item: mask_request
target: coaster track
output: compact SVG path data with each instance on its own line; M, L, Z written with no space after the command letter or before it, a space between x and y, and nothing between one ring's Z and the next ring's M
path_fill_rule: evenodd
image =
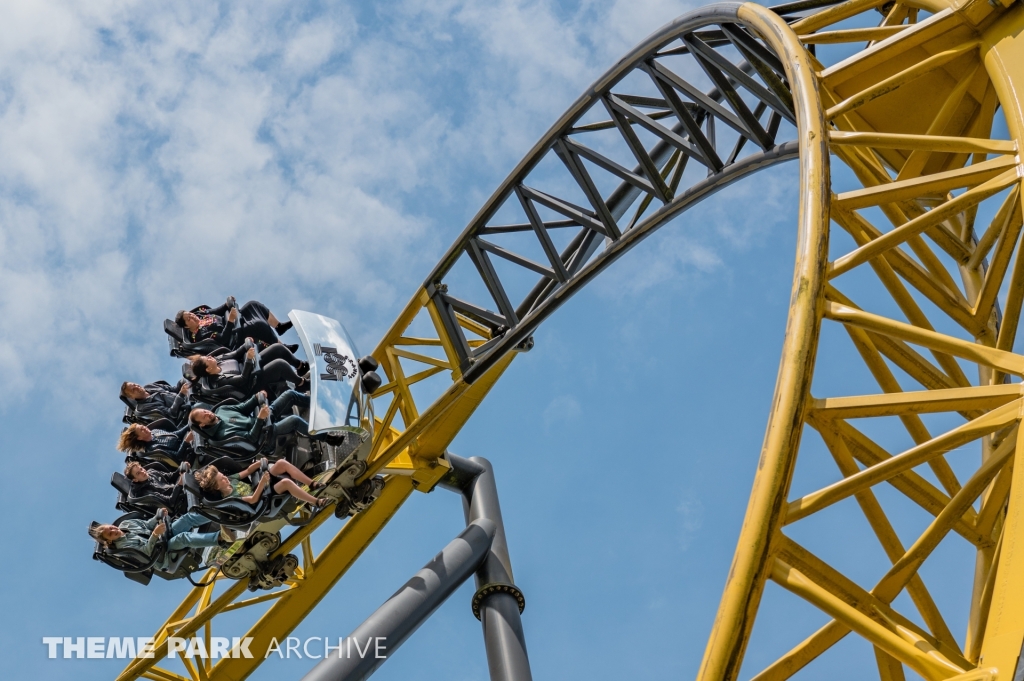
M646 236L729 184L788 160L799 161L798 239L791 302L778 379L761 455L731 570L698 676L703 681L786 679L815 662L810 674L828 678L829 649L849 634L864 640L868 660L883 681L904 679L907 669L928 680L1014 679L1024 631L1024 466L1013 466L1024 405L1019 377L1024 376L1024 356L1013 352L1024 293L1019 145L1024 139L1024 116L1016 93L1024 90L1024 4L1010 1L807 1L769 9L753 4L715 4L684 15L648 37L595 83L547 132L488 200L409 302L373 352L388 380L374 393L378 416L368 477L382 472L389 481L375 504L346 522L317 556L309 535L336 522L323 513L285 539L277 554L301 550L304 563L292 581L276 591L244 599L245 583L222 580L193 590L156 633L155 658L133 660L118 679L246 679L263 657L184 662L188 678L163 667L169 636L210 636L216 616L242 608L262 612L248 632L255 651L287 636L331 589L413 491L429 492L447 473L446 448L518 353L530 350L534 330L573 294ZM762 670L741 667L756 618L784 622L761 606L769 583L824 612L830 621ZM847 575L864 571L829 564L813 551L844 533L851 509L865 519L892 567L865 585ZM944 540L976 564L971 593L932 595L919 570ZM790 489L798 464L827 456L835 461L834 483L795 494ZM849 385L878 384L873 395L813 394L815 365L841 369ZM928 522L908 540L901 537L909 507L925 512ZM970 602L968 620L949 623L937 603ZM883 482L900 496L886 511L876 491ZM969 447L980 454L972 461L958 451Z

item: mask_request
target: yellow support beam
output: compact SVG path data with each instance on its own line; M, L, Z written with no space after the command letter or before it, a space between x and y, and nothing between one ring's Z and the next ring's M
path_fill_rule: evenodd
M771 576L776 583L813 604L897 659L911 667L929 681L944 681L967 671L957 666L944 657L938 650L921 641L914 641L902 627L894 631L872 619L830 592L814 583L799 571L776 558L773 565Z
M871 395L817 399L812 402L811 409L817 414L827 418L838 418L842 419L929 413L975 409L989 410L1003 405L1021 397L1021 389L1019 385L1006 384L1000 385Z

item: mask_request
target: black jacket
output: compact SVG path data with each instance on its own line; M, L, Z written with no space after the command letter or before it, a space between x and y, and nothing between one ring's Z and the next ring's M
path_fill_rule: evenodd
M131 482L130 497L135 498L146 496L154 496L167 506L171 506L171 496L180 474L176 471L167 472L148 470L149 480L142 482Z
M152 430L153 440L144 444L144 454L149 455L157 453L170 457L179 463L185 459L191 446L185 439L190 427L186 425L176 431L170 432L157 429Z
M204 376L200 384L204 396L235 397L243 400L252 394L255 381L255 360L245 358L246 349L242 347L235 351L223 354L215 358L221 370L220 374Z
M164 381L159 381L143 386L149 397L135 401L136 406L133 411L137 416L152 414L157 414L178 424L184 414L188 403L186 397L178 392L185 380L181 380L175 387Z
M203 318L210 317L213 321L209 324L200 327L194 335L188 328L184 329L185 340L192 343L208 340L227 348L232 349L238 348L244 342L244 338L237 338L235 324L228 322L225 316L228 307L224 304L214 309L204 305L194 309L193 313Z

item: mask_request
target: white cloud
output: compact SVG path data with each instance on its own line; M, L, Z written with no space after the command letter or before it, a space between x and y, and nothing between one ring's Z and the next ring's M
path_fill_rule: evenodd
M689 7L686 3L661 2L639 9L620 1L561 6L517 0L358 5L273 2L252 5L187 2L156 5L128 0L82 3L44 0L0 6L0 316L0 370L8 381L7 395L37 388L35 365L106 389L127 375L146 380L165 347L159 321L183 306L219 301L226 294L264 298L276 309L311 307L364 320L365 330L384 327L462 225L450 218L471 213L558 114L630 45ZM694 261L700 266L716 266L710 250Z
M568 395L561 395L552 399L543 412L543 420L546 430L558 424L572 421L578 418L582 413L582 409L578 401L574 396Z
M687 550L694 538L698 535L703 524L704 512L703 505L698 496L691 491L685 493L676 508L679 517L677 535L678 547L683 551Z

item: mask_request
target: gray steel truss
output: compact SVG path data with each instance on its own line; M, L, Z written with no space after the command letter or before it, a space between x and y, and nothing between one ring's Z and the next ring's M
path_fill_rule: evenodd
M717 191L758 170L797 157L791 95L780 59L738 19L738 3L721 3L690 12L653 33L587 90L556 122L494 192L424 282L452 341L466 382L472 382L512 349L530 349L535 328L581 287L653 231ZM488 299L471 301L467 281L452 274L458 262L468 261ZM499 276L498 262L536 280L527 294L513 297L508 273ZM832 0L809 0L774 8L790 20L804 12L836 3ZM530 258L501 240L515 234L534 239L543 259ZM486 343L470 344L459 315L491 330ZM498 212L519 214L522 221L499 224ZM561 249L555 246L557 231L568 230L572 235Z

